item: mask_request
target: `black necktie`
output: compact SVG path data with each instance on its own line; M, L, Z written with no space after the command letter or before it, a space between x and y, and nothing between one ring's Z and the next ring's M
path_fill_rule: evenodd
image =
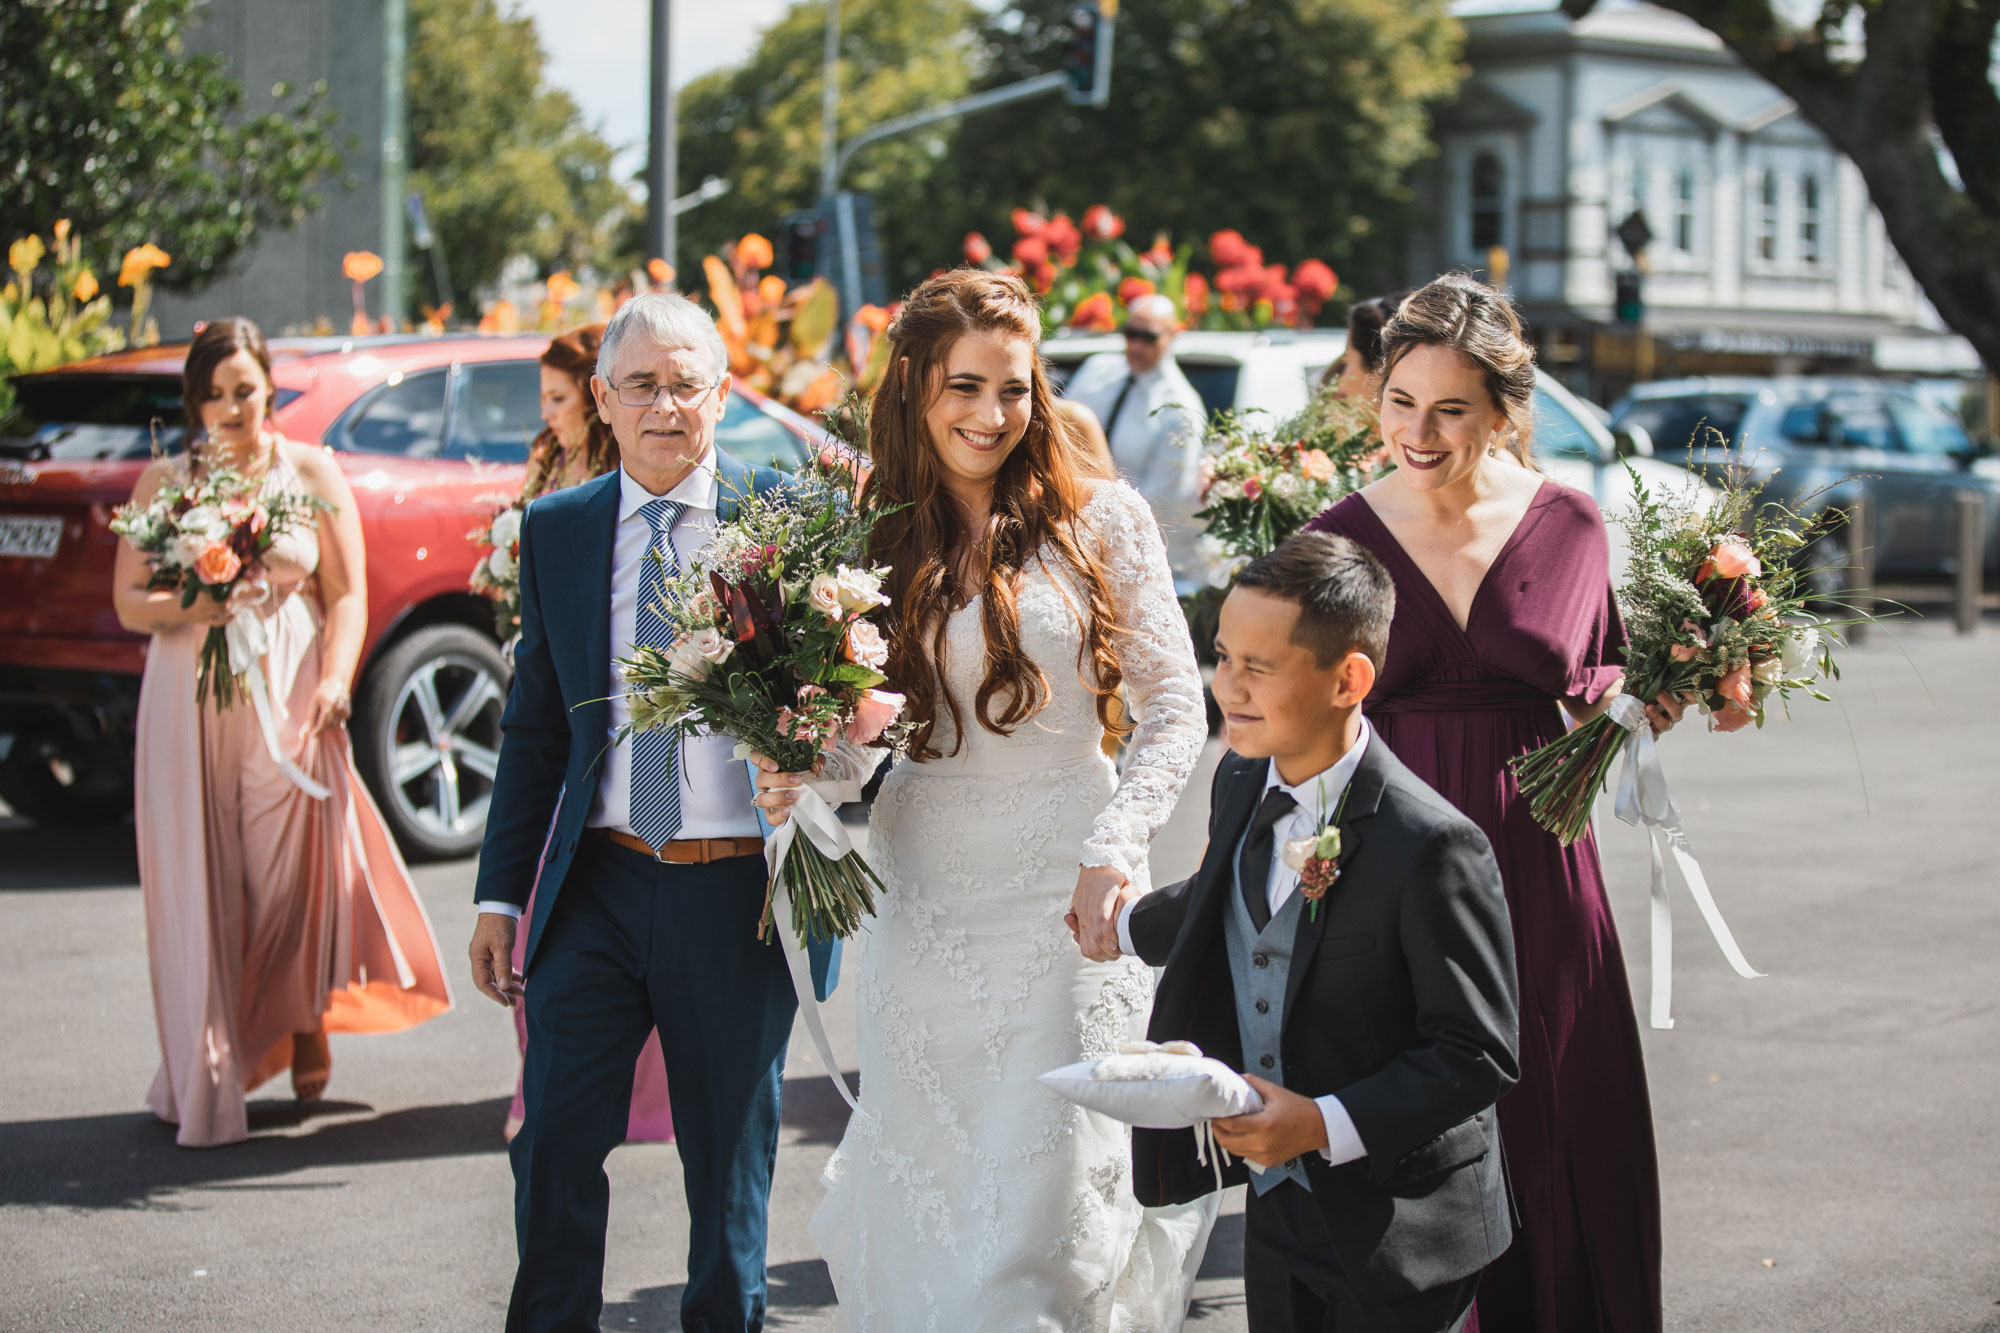
M1295 799L1281 787L1270 787L1266 792L1255 814L1245 843L1240 870L1241 888L1254 925L1260 934L1268 925L1270 918L1268 887L1273 854L1275 825L1298 808Z
M1103 426L1108 443L1127 398L1134 386L1134 377L1128 374L1117 395Z

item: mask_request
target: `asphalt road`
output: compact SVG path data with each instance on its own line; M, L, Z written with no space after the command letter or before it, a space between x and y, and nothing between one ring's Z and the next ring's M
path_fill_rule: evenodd
M1964 640L1927 627L1881 634L1848 656L1838 705L1803 704L1793 721L1733 738L1678 731L1665 754L1695 848L1760 981L1734 977L1685 900L1677 901L1676 1029L1646 1034L1665 1189L1667 1325L1674 1330L2000 1330L2000 966L2000 882L1988 841L2000 814L2000 633ZM0 820L0 1329L497 1329L511 1276L510 1182L499 1129L516 1070L508 1016L460 983L457 1010L408 1035L336 1039L331 1101L302 1114L275 1084L253 1099L251 1143L207 1152L181 1151L141 1105L157 1056L130 829L59 836ZM821 1167L845 1120L801 1030L794 1040L771 1231L772 1327L831 1329L831 1288L805 1234ZM615 1152L605 1328L674 1328L686 1237L675 1148L632 1145ZM1616 823L1604 831L1609 879L1641 1005L1648 977L1645 840ZM1242 1330L1240 1199L1231 1199L1210 1251L1191 1330ZM469 863L422 867L416 875L456 981L471 920ZM1161 883L1193 866L1205 820L1206 768L1154 851ZM852 1009L831 1007L837 1051L852 1052Z

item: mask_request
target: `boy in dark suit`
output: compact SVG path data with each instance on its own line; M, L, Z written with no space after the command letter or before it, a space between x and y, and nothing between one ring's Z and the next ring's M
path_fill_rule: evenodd
M1517 1078L1516 985L1508 911L1486 837L1374 740L1360 710L1382 662L1395 599L1390 576L1371 554L1348 539L1305 533L1245 568L1221 610L1214 687L1230 747L1214 778L1208 850L1194 878L1131 902L1118 919L1121 946L1163 969L1148 1035L1155 1041L1187 1039L1244 1073L1265 1101L1260 1113L1213 1122L1217 1140L1231 1153L1265 1168L1254 1175L1235 1162L1223 1179L1249 1183L1244 1276L1251 1333L1441 1333L1464 1326L1482 1268L1508 1246L1512 1227L1493 1105ZM1148 1206L1184 1202L1214 1188L1214 1173L1197 1163L1194 1131L1134 1131L1134 1191Z

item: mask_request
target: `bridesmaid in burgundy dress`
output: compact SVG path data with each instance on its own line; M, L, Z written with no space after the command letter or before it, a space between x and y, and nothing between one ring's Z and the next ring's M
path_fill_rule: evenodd
M1648 1094L1633 1002L1592 836L1567 848L1533 822L1506 762L1564 733L1563 710L1579 722L1604 710L1621 686L1624 631L1611 590L1604 523L1590 498L1537 474L1527 451L1534 374L1532 356L1506 298L1463 275L1447 275L1412 295L1383 332L1382 428L1396 471L1329 509L1309 526L1358 540L1387 564L1399 592L1384 668L1365 706L1369 719L1400 759L1484 829L1498 858L1512 914L1520 987L1521 1082L1499 1103L1503 1142L1522 1221L1511 1249L1485 1272L1476 1309L1481 1333L1647 1333L1661 1328L1659 1181ZM1648 710L1657 731L1672 725L1680 708L1664 698Z

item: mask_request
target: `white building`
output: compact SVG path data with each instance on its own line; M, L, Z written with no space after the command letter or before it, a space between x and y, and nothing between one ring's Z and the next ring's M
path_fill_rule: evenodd
M1894 251L1858 171L1776 89L1740 64L1715 35L1678 15L1635 0L1603 0L1589 17L1573 22L1550 0L1460 0L1471 74L1436 125L1439 154L1419 182L1435 227L1412 244L1413 276L1459 267L1486 274L1493 246L1508 251L1507 281L1536 330L1545 363L1583 393L1607 402L1635 379L1685 374L1895 370L1976 371L1978 360L1965 340L1947 334ZM1647 221L1644 336L1614 319L1615 273L1631 264L1614 231L1636 209Z

